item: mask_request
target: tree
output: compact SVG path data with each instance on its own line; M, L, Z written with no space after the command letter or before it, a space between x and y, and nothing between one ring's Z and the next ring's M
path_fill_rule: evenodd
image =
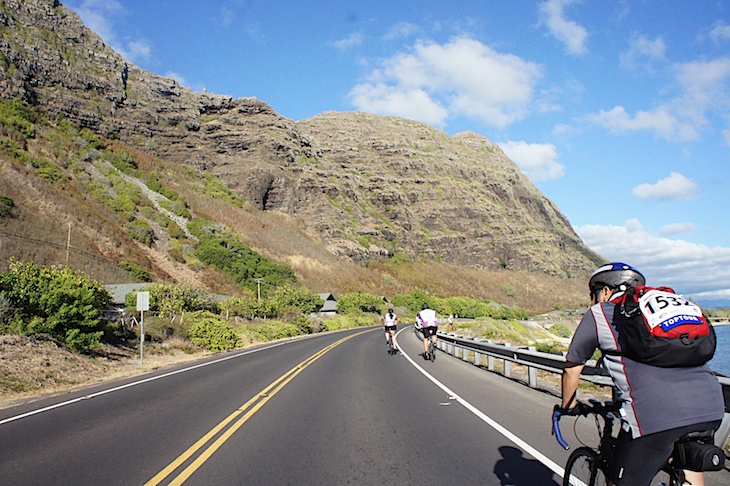
M338 299L337 309L339 313L346 314L371 313L382 313L386 305L383 299L379 297L370 294L357 292L359 293L349 293L345 294Z
M9 271L0 275L0 291L9 307L8 325L9 331L27 335L42 333L47 333L80 351L85 352L100 345L100 340L104 333L103 324L100 320L100 311L108 306L111 300L110 294L100 284L81 272L75 271L67 266L40 266L31 262L26 263L12 262Z

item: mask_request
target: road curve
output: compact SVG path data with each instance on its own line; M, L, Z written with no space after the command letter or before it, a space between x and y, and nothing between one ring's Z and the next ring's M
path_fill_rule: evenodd
M438 352L436 362L426 362L419 356L421 344L408 329L397 335L404 354L388 356L380 328L366 328L317 335L220 355L193 365L189 364L0 411L0 476L3 484L27 485L288 484L400 484L559 485L566 455L549 434L549 416L556 399ZM730 484L726 471L708 478L708 485ZM590 441L591 427L580 428L579 435ZM579 445L568 425L566 437L575 446Z

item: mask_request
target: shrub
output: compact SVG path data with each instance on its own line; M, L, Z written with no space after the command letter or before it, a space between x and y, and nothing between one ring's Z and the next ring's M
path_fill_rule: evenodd
M190 328L188 332L191 342L208 350L215 352L226 351L241 346L241 340L233 328L217 316L209 313L205 313L195 318L195 322Z
M131 262L121 262L119 265L120 267L130 273L133 277L139 281L144 282L150 282L150 274L147 270L136 264Z
M193 220L188 227L189 231L199 239L196 249L196 255L203 263L214 266L233 277L238 284L252 291L258 291L258 280L260 278L262 295L266 295L270 289L287 284L296 284L296 277L292 269L284 265L274 263L252 250L246 245L238 240L234 234L220 224L201 220Z
M269 341L291 337L298 336L303 334L302 330L296 324L286 323L279 321L271 321L252 327L251 329L255 336L257 338L261 341Z
M337 309L339 313L348 314L371 313L376 313L381 314L387 304L385 302L382 298L370 294L357 292L358 293L347 293L340 297L337 304Z
M566 338L571 338L572 332L569 327L562 323L556 323L549 328L549 331L561 337Z
M20 99L15 99L0 103L0 123L17 132L27 137L31 138L35 137L35 124L39 118L37 111L27 103Z
M126 226L127 231L132 238L146 245L151 245L156 239L153 231L147 221L136 219L130 222ZM120 198L115 201L119 201Z
M545 353L556 354L561 354L566 349L562 344L554 342L548 343L537 343L535 346L537 351Z
M13 208L15 207L14 202L11 198L0 194L0 218L4 218L11 217Z
M432 298L424 292L419 290L416 290L407 294L398 294L393 297L392 302L394 306L405 308L416 315L422 308L422 303L427 302L430 306Z
M46 333L65 342L76 350L86 352L93 348L100 346L100 340L104 333L103 325L99 318L101 310L109 305L111 296L101 285L84 274L73 270L65 266L55 267L46 267L31 263L12 262L9 271L0 275L0 290L12 310L9 327L11 331L27 335L38 333Z
M218 312L218 305L211 295L190 285L153 284L145 286L145 291L150 292L150 311L157 312L162 316L173 317L186 312L206 311L211 312ZM136 293L130 293L125 298L125 306L132 308L136 307Z

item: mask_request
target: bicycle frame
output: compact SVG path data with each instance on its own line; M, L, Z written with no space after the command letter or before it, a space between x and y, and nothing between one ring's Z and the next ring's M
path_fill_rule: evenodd
M584 416L593 415L599 436L599 443L597 447L584 446L596 452L595 463L591 466L594 471L600 470L608 478L616 441L614 434L614 421L619 418L617 414L620 406L612 402L602 403L596 400L590 400L589 405L578 403L579 411L578 416ZM562 415L560 407L556 405L553 412L552 420L553 432L559 444L566 450L570 448L569 444L563 439L559 425L559 420ZM675 467L668 461L660 470L667 474L671 485L682 485L684 478L682 470ZM566 469L565 474L568 478L572 471ZM591 477L594 482L596 473L591 473ZM603 427L601 427L599 416L603 419Z

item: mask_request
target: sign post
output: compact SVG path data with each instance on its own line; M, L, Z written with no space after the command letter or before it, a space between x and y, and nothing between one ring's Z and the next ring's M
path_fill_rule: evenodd
M140 337L140 364L143 364L144 356L144 341L145 337L144 328L144 311L149 309L149 292L137 292L137 310L141 312Z

